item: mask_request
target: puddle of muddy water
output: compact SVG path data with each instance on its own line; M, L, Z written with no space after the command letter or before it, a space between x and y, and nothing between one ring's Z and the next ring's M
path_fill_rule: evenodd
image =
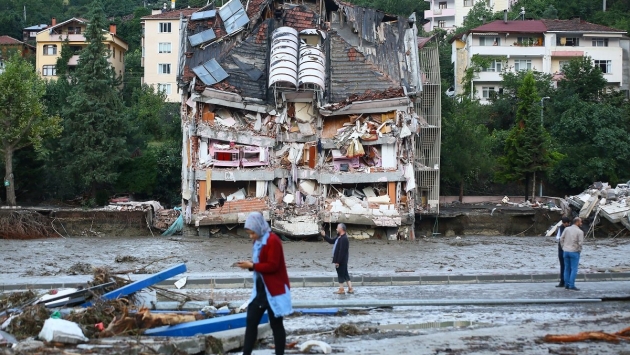
M476 326L474 327L489 326L493 325L489 323L476 322L472 321L443 321L441 322L431 322L412 324L394 324L380 325L376 327L380 330L393 330L400 331L409 330L432 329L454 328L469 327Z

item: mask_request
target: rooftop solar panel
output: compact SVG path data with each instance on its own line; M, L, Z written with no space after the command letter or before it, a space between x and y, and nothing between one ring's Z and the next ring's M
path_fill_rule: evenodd
M192 46L196 46L201 44L212 40L216 38L216 36L213 29L209 29L194 35L189 36L189 40Z

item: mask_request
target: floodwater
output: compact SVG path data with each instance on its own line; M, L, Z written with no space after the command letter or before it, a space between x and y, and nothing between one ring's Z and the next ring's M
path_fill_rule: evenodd
M251 259L251 242L245 237L227 236L206 238L156 237L128 237L112 238L84 237L21 241L17 240L0 240L0 269L5 277L68 275L81 274L90 274L90 266L106 266L119 271L128 271L144 267L145 273L155 272L176 263L186 262L189 273L218 277L247 276L248 273L233 267L234 261ZM558 271L557 246L553 237L512 237L466 236L459 239L452 237L428 237L413 241L351 240L349 268L352 275L415 275L520 274L553 273ZM331 246L324 242L291 241L282 243L290 276L331 276L335 274L331 262ZM596 239L588 238L585 243L580 262L580 272L592 272L610 270L622 271L630 269L630 238L616 238Z

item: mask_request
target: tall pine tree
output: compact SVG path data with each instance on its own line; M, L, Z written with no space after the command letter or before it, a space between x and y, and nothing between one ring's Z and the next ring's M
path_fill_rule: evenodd
M558 153L552 151L550 136L542 125L540 113L540 99L535 84L534 76L530 71L525 76L522 84L517 93L518 100L515 125L511 130L505 142L504 155L498 159L499 170L496 177L500 181L525 181L525 199L528 199L528 190L529 180L532 179L532 197L535 196L536 174L548 171L558 159Z
M117 86L116 74L108 60L110 54L104 43L104 29L108 27L103 10L98 2L94 2L91 7L89 21L85 35L88 44L81 52L75 74L76 85L68 100L68 105L64 110L65 125L64 136L61 143L67 160L67 167L76 184L93 196L100 189L108 186L117 180L119 166L129 157L126 145L127 124L120 92Z

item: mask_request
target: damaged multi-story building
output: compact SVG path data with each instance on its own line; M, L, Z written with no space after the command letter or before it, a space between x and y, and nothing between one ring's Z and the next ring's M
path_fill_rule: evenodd
M315 236L323 224L346 223L350 228L359 226L364 230L355 233L355 237L413 238L413 227L416 213L437 213L439 197L439 69L431 75L422 72L419 58L427 39L418 39L414 14L408 18L390 15L337 0L274 1L270 0L231 0L219 8L209 5L192 14L182 27L178 83L182 93L182 126L183 132L182 195L186 222L197 227L202 236L221 225L233 226L244 222L249 211L261 211L276 232L295 237ZM423 86L437 87L431 97L423 97Z

